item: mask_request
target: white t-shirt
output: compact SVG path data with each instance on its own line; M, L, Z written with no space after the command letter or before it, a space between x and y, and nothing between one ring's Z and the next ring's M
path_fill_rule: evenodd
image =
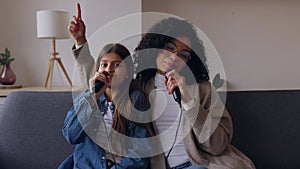
M178 104L174 99L172 94L168 94L167 88L165 84L165 76L158 74L156 74L155 78L155 82L156 90L151 93L151 97L155 97L153 100L155 101L154 106L154 117L156 121L156 125L158 130L158 135L162 135L161 140L162 145L165 151L165 155L169 154L169 149L171 148L175 138L176 133L179 123L180 112L180 108ZM173 167L188 161L188 157L184 147L183 140L183 135L182 128L180 127L176 138L176 142L168 158L168 161L171 167ZM181 121L179 125L182 125Z

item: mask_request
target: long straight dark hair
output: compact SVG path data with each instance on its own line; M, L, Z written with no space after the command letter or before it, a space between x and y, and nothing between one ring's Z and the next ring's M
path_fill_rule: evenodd
M100 62L104 55L108 54L109 53L114 53L121 57L125 63L126 68L128 73L128 77L120 86L120 88L116 89L116 96L113 100L114 104L116 105L113 118L112 127L113 128L117 131L123 134L125 134L126 130L126 126L128 122L128 121L124 116L123 117L119 111L127 111L121 113L129 113L130 110L127 104L128 101L129 103L128 97L129 91L125 89L127 85L126 85L127 83L129 87L129 84L132 78L133 74L133 65L131 55L127 48L124 46L118 43L111 43L106 45L105 45L100 52L97 59L96 64L96 70L98 70L100 66Z

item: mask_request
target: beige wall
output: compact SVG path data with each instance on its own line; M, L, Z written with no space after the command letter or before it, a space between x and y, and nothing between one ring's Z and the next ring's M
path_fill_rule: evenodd
M142 4L142 12L160 12L169 13L190 20L204 32L212 42L218 52L224 66L229 90L259 90L282 89L300 89L300 70L299 66L300 60L300 1L294 0L288 0L284 1L278 0L266 0L264 1L256 0L251 1L245 0L169 0L165 1L155 0L144 0Z
M38 86L43 84L48 66L49 53L51 52L52 48L50 40L37 39L36 34L36 11L41 10L46 10L51 9L68 11L72 15L76 14L76 3L80 2L82 6L82 14L87 26L87 36L89 37L97 30L109 22L120 17L141 11L141 2L137 0L87 0L19 0L1 0L0 15L1 22L0 27L0 52L4 51L4 47L8 47L11 51L12 56L16 59L12 64L13 70L17 76L17 80L16 84L20 84L24 86ZM67 40L61 40L57 41L57 49L68 72L71 77L73 76L73 71L75 62L71 52L71 47L73 43L72 38ZM53 86L69 86L61 70L56 67L55 66L53 78ZM140 24L140 20L136 27Z
M4 47L2 50L2 46L4 46L4 41L3 43L4 39L2 38L1 37L5 36L4 35L5 25L1 24L0 29L0 42L1 49L0 53L4 52ZM5 21L5 19L4 15L0 15L0 20L3 24L3 21ZM5 11L5 6L3 5L0 6L0 11ZM2 2L2 0L1 0L1 4ZM1 69L0 70L1 73ZM0 67L1 68L1 65Z
M137 0L128 0L124 1L114 0L81 0L83 16L88 26L87 35L90 36L99 28L112 20L128 14L136 13L142 11L158 11L173 14L190 20L200 28L208 37L212 42L218 52L224 66L229 89L234 90L294 89L300 89L299 67L300 59L299 55L300 51L300 1L294 0L268 0L264 1L256 0L252 1L244 0L188 0L184 1L180 0L169 0L165 1L155 0L143 0L141 10L141 1ZM44 80L48 65L49 52L51 51L51 42L47 40L36 39L36 23L35 19L37 10L48 9L56 9L68 11L74 15L76 11L75 5L78 1L72 0L68 1L28 0L1 0L0 13L1 24L0 29L0 51L3 52L6 46L11 50L12 56L17 59L13 62L12 67L17 76L17 84L21 84L25 86L32 86L43 85ZM60 54L70 76L73 76L74 60L70 48L73 43L72 39L67 40L61 40L57 42L57 49ZM53 85L68 85L61 71L55 68L53 80Z

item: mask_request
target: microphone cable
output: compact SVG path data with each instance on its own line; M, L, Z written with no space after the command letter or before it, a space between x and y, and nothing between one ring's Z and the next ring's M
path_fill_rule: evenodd
M177 139L179 128L181 123L182 115L182 110L181 99L181 95L180 91L178 87L176 87L172 92L173 97L175 101L176 102L177 102L180 108L179 118L179 122L176 130L174 140L170 149L166 157L167 161L170 154L173 149ZM165 76L165 80L168 80L167 76ZM165 74L167 73L166 71Z
M113 153L112 147L111 140L109 136L108 130L106 124L107 124L105 120L104 121L104 116L105 115L101 114L102 118L101 119L104 125L105 131L106 139L108 143L108 150L112 157L113 163L116 164L115 167L117 169L118 167L116 162L115 155ZM101 112L99 108L98 102L97 101L95 97L95 90L93 90L93 93L91 93L93 101L95 102L97 106L99 111ZM107 162L107 157L106 159L106 164Z
M115 155L113 153L111 141L108 131L106 124L107 124L105 120L104 119L104 115L102 115L102 118L101 118L105 128L105 131L106 139L108 143L108 150L112 158L114 164L116 164L116 163ZM99 110L100 110L98 105L97 102L98 104L96 97L95 99L95 94L100 91L101 87L102 88L104 84L105 83L99 80L96 80L92 90L92 96L93 100L97 105ZM106 79L108 75L109 77L109 73L105 71L103 71L103 73L106 77ZM118 168L117 164L115 167L116 169ZM106 159L106 164L107 162L107 157ZM113 111L115 110L110 110Z
M170 154L173 149L177 139L178 133L180 127L182 116L182 110L181 103L178 103L179 107L180 107L180 111L179 116L180 114L179 119L179 121L176 131L173 143L172 144L171 148L168 153L166 157L167 161Z

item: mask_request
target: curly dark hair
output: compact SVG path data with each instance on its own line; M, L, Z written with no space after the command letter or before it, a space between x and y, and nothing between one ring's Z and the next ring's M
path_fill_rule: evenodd
M209 79L208 71L206 63L206 60L203 43L198 37L196 32L192 24L185 20L169 17L171 18L164 19L153 25L148 32L144 34L138 46L136 47L134 56L135 65L137 65L136 70L135 70L137 74L136 78L146 83L150 78L154 77L157 71L156 66L156 59L159 53L166 43L171 41L175 39L180 36L185 36L189 38L191 42L191 59L187 62L187 66L181 72L182 75L185 76L187 83L190 84L196 81L198 83L202 81L208 81ZM191 70L194 77L187 76Z

